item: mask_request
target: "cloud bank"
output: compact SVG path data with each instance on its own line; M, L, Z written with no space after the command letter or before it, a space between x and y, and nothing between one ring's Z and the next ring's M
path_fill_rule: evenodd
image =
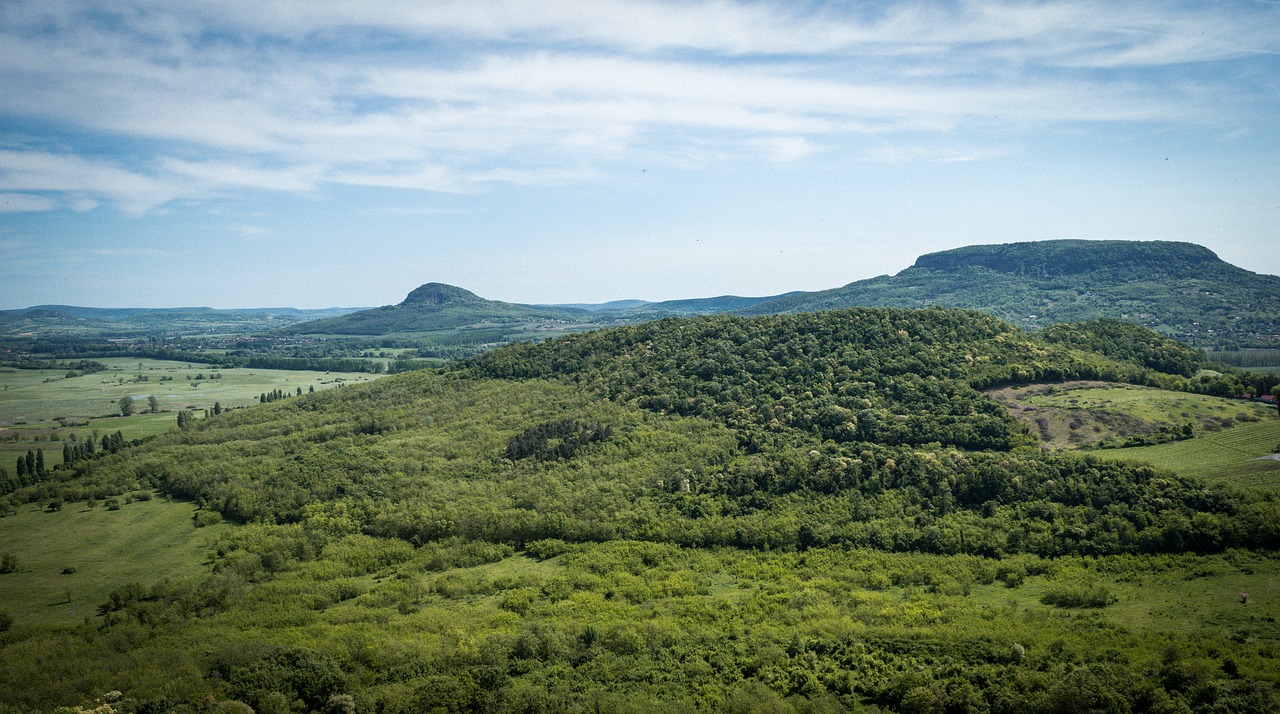
M846 3L566 1L407 3L389 0L234 0L223 2L12 0L0 6L0 118L0 213L90 209L102 202L133 215L249 190L307 193L329 184L450 192L480 191L493 182L533 184L597 180L644 163L687 167L722 162L981 160L1021 133L1103 122L1245 131L1267 111L1260 101L1276 89L1255 64L1280 52L1280 5L1257 2L894 2L850 8Z

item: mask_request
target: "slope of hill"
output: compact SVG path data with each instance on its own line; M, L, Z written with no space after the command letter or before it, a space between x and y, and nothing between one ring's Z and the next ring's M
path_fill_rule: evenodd
M1070 376L1193 386L1192 374L1167 374L1121 357L1151 358L1151 349L1118 345L1117 333L1092 341L1081 326L1056 344L975 311L878 309L799 315L670 319L496 350L445 370L416 372L290 398L201 420L139 446L87 460L7 496L9 509L158 491L202 505L193 522L235 521L211 548L212 568L205 579L119 584L89 620L58 629L19 623L0 637L0 704L16 711L82 705L121 711L856 711L869 705L893 711L1274 711L1279 649L1280 503L1133 464L1043 451L978 387ZM17 592L28 572L0 574L0 592ZM466 297L426 290L426 302Z
M537 321L555 321L584 322L591 317L591 312L576 308L538 307L487 300L461 288L439 283L428 283L412 291L401 303L362 311L339 317L298 324L280 330L279 334L291 335L314 334L353 335L379 335L433 331L483 324L506 324Z
M1054 323L1113 318L1144 325L1195 346L1274 344L1280 337L1280 276L1256 274L1225 262L1207 249L1190 243L1063 240L965 247L921 256L913 266L893 276L881 276L825 291L799 294L745 308L741 314L768 314L821 310L852 306L924 307L934 305L982 310L1028 330Z

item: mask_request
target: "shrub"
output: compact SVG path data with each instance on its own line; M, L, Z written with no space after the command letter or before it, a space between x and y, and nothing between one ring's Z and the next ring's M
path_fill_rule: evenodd
M1041 598L1041 602L1059 607L1082 608L1103 608L1117 600L1105 587L1091 583L1069 584L1053 583L1048 585L1044 594Z
M193 516L193 523L196 528L200 528L217 524L222 521L222 517L220 513L216 511L197 511Z
M15 572L18 570L18 559L13 553L8 552L0 556L0 574L5 574Z

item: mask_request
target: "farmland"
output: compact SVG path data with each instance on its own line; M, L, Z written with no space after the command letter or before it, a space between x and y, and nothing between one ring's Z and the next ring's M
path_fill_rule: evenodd
M1228 430L1200 436L1191 440L1157 445L1097 452L1102 457L1145 461L1176 472L1184 476L1194 477L1213 483L1260 487L1280 491L1280 461L1261 458L1280 451L1280 419L1270 418L1259 422L1240 425Z
M145 438L166 432L176 424L176 413L188 409L200 416L217 405L224 411L258 403L262 394L276 390L293 395L376 379L378 375L362 373L338 373L237 368L218 369L199 364L131 358L106 358L98 361L107 367L104 371L69 376L68 370L0 368L0 465L12 470L14 458L30 449L43 448L49 468L61 462L62 443L120 431L126 440ZM120 400L125 397L134 399L134 415L120 415ZM157 412L149 412L149 396L157 400Z

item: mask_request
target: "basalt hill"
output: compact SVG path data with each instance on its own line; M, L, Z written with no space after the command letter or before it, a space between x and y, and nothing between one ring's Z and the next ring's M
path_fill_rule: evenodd
M1280 277L1251 272L1220 260L1211 250L1190 243L1162 242L1059 240L966 247L920 256L915 264L895 275L871 278L826 291L789 293L770 297L726 296L657 302L625 301L601 305L545 306L522 305L486 300L460 288L434 283L417 288L401 304L285 327L281 334L387 335L420 333L474 326L509 326L523 323L554 322L575 329L641 322L662 317L713 314L761 315L819 311L849 307L957 307L982 311L1029 330L1052 324L1110 318L1142 325L1191 345L1205 347L1273 346L1280 338Z

